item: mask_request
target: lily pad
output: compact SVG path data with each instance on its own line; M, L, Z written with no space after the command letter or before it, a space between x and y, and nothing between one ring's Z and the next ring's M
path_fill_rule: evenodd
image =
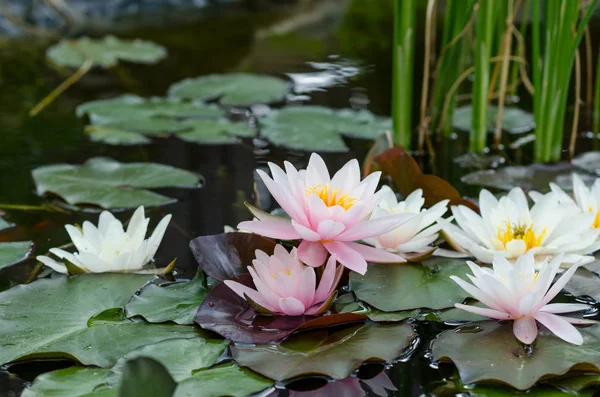
M60 196L69 204L88 204L97 205L104 208L133 208L141 205L148 206L164 205L175 200L144 189L171 187L197 187L200 182L200 176L194 173L162 164L152 163L120 163L112 159L96 157L89 160L80 166L61 164L39 167L32 171L38 194L53 193Z
M391 119L378 117L366 110L356 111L349 109L336 110L319 106L295 106L274 111L265 117L259 119L261 135L275 145L297 150L327 152L344 152L348 150L341 136L374 140L387 130L391 130Z
M181 382L174 393L174 397L219 397L223 396L242 397L255 394L273 386L273 381L256 374L233 363L229 363L223 365L208 369L198 371L191 377Z
M581 169L595 174L600 176L600 152L596 151L597 152L589 152L583 153L577 156L572 160L572 164L577 167Z
M1 217L0 218L0 231L10 228L14 226L14 224L9 222L5 220Z
M74 397L87 396L94 392L111 390L106 384L109 374L112 372L108 369L73 366L68 368L58 370L42 374L36 377L30 388L24 390L21 397ZM113 394L116 396L116 389Z
M0 364L38 358L63 358L72 359L86 365L95 365L101 367L110 367L122 356L135 348L173 338L197 338L197 331L192 327L173 325L155 325L127 320L122 312L122 308L130 297L153 276L132 274L86 274L78 276L39 280L27 285L19 285L0 293Z
M172 85L169 89L169 96L186 99L199 100L208 100L219 99L220 103L224 105L235 106L247 106L255 104L264 104L283 101L289 91L289 84L285 81L276 77L245 73L232 73L234 74L210 75L186 79Z
M153 42L140 40L122 40L116 37L110 35L100 39L92 39L88 37L84 37L76 40L64 39L55 45L49 48L46 53L47 58L56 65L74 68L78 68L84 63L86 59L91 59L94 65L106 68L116 65L120 61L125 61L146 64L152 64L157 62L166 57L167 53L165 48Z
M33 244L31 241L27 241L23 242L0 242L0 269L7 266L20 262L28 258L31 252L32 252Z
M162 118L132 118L126 120L124 119L107 122L101 121L96 122L95 124L120 130L136 132L146 135L161 137L165 137L173 133L185 131L192 128L174 119Z
M558 338L546 329L541 329L530 353L524 351L522 344L515 338L512 329L512 322L502 323L487 321L446 331L439 335L432 345L432 353L435 360L451 359L458 369L462 382L468 383L496 381L509 385L519 390L528 389L541 379L550 376L562 375L573 369L582 369L600 372L600 326L593 326L579 329L583 336L584 341L581 346L572 345Z
M453 281L449 277L453 275L463 278L469 273L469 269L464 260L440 258L425 261L422 265L412 264L391 265L387 264L370 264L365 276L352 272L350 278L350 285L357 298L385 312L392 312L410 310L418 308L439 309L453 307L455 303L460 303L469 295Z
M176 98L166 98L154 97L147 99L134 95L129 94L109 99L96 100L84 103L78 106L75 113L80 117L87 115L93 120L100 120L105 123L119 120L151 118L216 118L224 116L225 112L216 105L211 105L198 102L184 102Z
M255 251L259 250L263 251L269 255L272 255L276 244L272 241L257 235L240 232L233 232L214 235L202 236L196 238L190 242L190 248L201 269L209 276L217 280L222 281L248 272L246 267L252 265L252 260L255 259Z
M128 361L124 364L121 382L119 386L119 396L124 397L144 397L148 396L159 397L171 397L177 386L177 385L164 366L157 361L147 357L138 357Z
M192 280L186 282L173 284L164 287L154 284L150 284L143 288L140 294L134 294L126 306L126 313L128 317L141 316L148 321L152 323L158 323L171 321L179 324L186 325L193 324L193 320L197 310L208 292L203 274L200 270Z
M565 286L566 291L576 296L585 295L592 297L596 300L600 300L600 277L596 273L584 268L579 268Z
M404 351L412 344L416 335L411 325L406 323L398 324L377 324L369 322L361 325L355 325L343 328L324 329L298 333L289 337L280 344L254 345L232 345L232 354L237 363L247 367L272 379L281 381L302 375L313 374L321 374L337 379L343 379L347 377L364 362L369 360L390 362L401 356Z
M511 134L519 134L531 131L535 128L535 124L534 115L521 109L514 107L504 107L502 117L502 129ZM463 131L470 132L472 128L472 105L467 105L455 109L453 113L453 127ZM496 128L496 121L498 113L498 108L494 105L487 106L487 129L489 133L494 133Z
M91 141L95 142L99 142L111 145L142 145L151 143L151 140L149 139L142 133L124 130L120 128L100 125L90 125L85 127L85 133L89 136Z
M338 314L332 314L318 317L312 316L280 316L262 315L258 313L249 305L247 301L240 297L224 284L220 283L211 290L198 309L194 321L203 328L215 332L232 341L248 343L267 343L280 340L295 332L303 329L322 328L337 325L364 321L367 317L361 314L350 313ZM245 274L233 279L249 287L254 287L250 274Z
M184 126L188 127L188 130L178 133L176 137L188 142L203 144L233 144L238 142L237 137L242 137L250 138L256 136L256 131L246 123L242 122L232 122L225 119L219 119L217 120L193 120L185 122Z
M549 192L549 183L554 182L565 190L572 190L572 174L577 173L583 180L587 182L594 179L589 175L582 173L579 169L568 163L558 163L556 164L534 164L527 166L512 166L504 167L492 170L486 170L478 171L468 174L461 178L461 182L471 185L481 186L508 191L515 187L520 187L526 190L534 190L542 192Z
M478 385L474 387L467 389L469 397L516 397L520 396L527 397L573 397L574 394L578 397L593 397L594 393L593 391L586 392L578 394L578 393L573 393L566 392L547 386L538 386L523 392L516 391L511 388L493 385Z
M564 390L572 394L576 394L587 388L598 386L600 385L600 374L596 373L581 373L579 374L568 374L564 376L559 378L551 379L548 383L562 390Z

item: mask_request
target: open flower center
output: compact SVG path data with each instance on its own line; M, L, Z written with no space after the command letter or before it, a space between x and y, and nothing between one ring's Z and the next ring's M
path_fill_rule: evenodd
M288 268L286 268L281 272L279 272L288 276L290 276L291 272L292 271ZM277 277L278 273L272 273L272 276L275 280Z
M504 246L512 240L522 240L526 246L526 251L532 248L540 246L543 239L546 233L546 228L540 233L536 235L532 224L528 225L518 224L507 222L507 227L503 230L498 230L498 238Z
M306 189L306 195L309 196L313 194L317 195L325 204L327 207L340 206L346 210L350 209L356 202L358 198L350 197L348 193L340 194L340 189L331 189L329 184L324 185L320 184L315 186L308 186Z

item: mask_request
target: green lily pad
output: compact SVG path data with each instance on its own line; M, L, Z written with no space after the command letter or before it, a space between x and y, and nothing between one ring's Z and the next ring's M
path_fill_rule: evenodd
M80 67L85 61L88 58L92 60L94 65L106 68L116 65L120 61L125 61L146 64L153 64L166 57L167 53L165 48L153 42L140 40L122 40L116 37L110 35L100 39L92 39L88 37L84 37L76 40L64 39L55 45L49 48L46 53L47 58L56 65L74 68Z
M261 135L275 145L297 150L331 152L344 152L348 150L341 136L374 140L387 130L391 130L391 120L375 116L367 110L356 111L348 109L336 110L319 106L295 106L272 112L266 117L259 119L259 125L261 129Z
M23 391L22 397L75 397L88 396L93 392L110 390L106 384L108 377L111 372L109 369L79 367L79 365L67 368L58 370L42 374L36 377L31 387ZM112 392L116 395L116 389Z
M215 118L224 116L225 112L216 105L211 105L198 102L184 102L176 98L166 98L154 97L147 99L134 95L129 94L109 99L97 100L84 103L78 106L76 110L77 116L81 117L87 115L93 120L100 120L106 122L131 119L156 118L162 117L167 118Z
M576 296L585 295L592 297L596 300L600 300L600 277L596 273L584 268L579 268L565 286L566 291Z
M243 397L260 392L274 385L273 381L256 374L233 363L229 363L220 366L195 372L193 376L181 382L174 393L174 397L219 397L224 396L239 397Z
M256 136L256 131L246 123L242 122L234 122L224 119L216 120L192 120L185 122L185 126L190 128L189 130L177 133L177 137L188 142L203 144L233 144L238 142L237 137L245 137L250 138Z
M162 118L132 118L125 120L126 119L112 121L104 123L104 120L94 123L98 125L115 128L121 130L136 132L151 136L165 137L171 134L191 129L190 127L174 119Z
M511 134L519 134L531 131L535 128L535 124L534 115L521 109L514 107L504 107L502 117L502 129ZM472 105L467 105L455 109L453 113L453 126L457 129L468 132L472 130ZM494 105L487 106L487 129L489 133L494 133L496 128L496 121L498 113L498 108Z
M391 362L400 356L411 344L416 336L411 324L377 324L368 322L364 324L346 327L342 329L330 328L297 333L292 335L279 344L253 345L232 345L232 354L237 363L272 379L281 381L308 374L322 374L337 379L343 379L347 377L364 362L368 360L376 360Z
M128 361L140 357L148 357L153 359L164 365L170 375L175 381L179 382L192 376L194 371L212 366L217 360L228 346L229 341L218 339L206 339L198 337L191 339L174 339L163 341L153 345L144 346L128 353L120 359L117 362L113 368L114 376L121 376Z
M599 386L600 384L600 374L596 373L582 373L580 374L568 374L562 377L549 380L548 383L553 386L572 394L576 394L587 388Z
M126 274L87 274L78 276L39 280L27 285L19 285L0 293L0 364L38 358L69 358L86 365L95 365L101 367L110 367L123 355L139 347L168 339L179 338L196 338L198 332L192 327L173 325L155 325L127 320L122 313L121 309L132 295L153 276L148 275Z
M93 142L99 142L111 145L139 145L152 143L150 139L149 139L142 133L124 130L120 128L101 125L90 125L85 127L85 132Z
M112 159L96 157L89 160L80 166L61 164L40 167L33 170L32 174L37 187L37 194L53 193L60 196L69 204L88 204L97 205L104 208L133 208L141 205L148 206L164 205L175 200L144 189L171 187L197 187L200 181L199 175L191 172L165 165L154 163L120 163Z
M13 227L15 225L12 223L8 222L1 217L0 218L0 231L6 229Z
M30 241L26 241L24 242L0 242L0 268L2 268L22 261L28 258L31 252L34 244Z
M479 385L467 390L470 397L516 397L520 396L529 397L573 397L573 393L566 392L547 386L538 386L528 390L520 392L510 388L492 385ZM594 391L591 391L578 394L580 393L574 393L578 397L593 397Z
M169 89L169 96L186 99L199 100L206 100L219 99L220 103L224 105L235 106L247 106L255 104L263 104L283 101L289 91L289 86L287 82L276 77L245 73L232 73L234 74L210 75L187 79L174 84Z
M593 173L600 176L600 152L597 151L593 152L586 152L581 154L577 156L572 160L572 164L580 169Z
M154 323L158 323L171 321L183 325L191 325L197 310L208 292L203 273L200 270L192 280L182 283L173 284L163 287L153 284L149 284L142 290L140 294L133 295L131 299L126 306L126 313L128 317L141 316L149 322Z
M512 322L502 323L487 321L446 331L439 335L432 345L432 353L435 360L451 359L458 369L462 383L472 383L486 381L494 381L506 384L520 390L525 390L531 387L543 377L562 375L573 369L583 369L600 372L600 326L593 326L579 329L583 336L584 341L581 346L572 345L558 338L546 329L542 329L532 347L532 353L525 352L522 345L515 337L512 330Z
M453 275L463 278L470 271L464 260L441 258L436 258L425 261L421 264L400 264L396 265L382 264L370 264L365 276L352 272L350 278L350 284L351 288L359 299L382 311L391 312L410 310L418 308L439 309L453 307L455 303L460 303L469 295L453 281L449 277Z
M171 397L177 386L177 385L164 366L159 362L147 357L138 357L128 361L124 365L122 377L119 387L119 396L124 397L145 397L149 396L158 397Z

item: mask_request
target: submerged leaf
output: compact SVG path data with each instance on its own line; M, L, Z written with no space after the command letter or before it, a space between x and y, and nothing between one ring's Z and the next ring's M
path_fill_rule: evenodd
M111 35L98 39L92 39L88 37L84 37L76 40L68 39L64 39L47 50L46 53L47 58L56 65L77 68L81 66L87 58L92 60L94 65L106 68L116 65L120 61L125 61L137 63L150 64L155 63L166 57L167 53L165 48L153 42L140 40L122 40Z
M519 134L531 131L535 128L535 122L533 114L516 107L504 107L502 117L502 129L511 134ZM472 128L472 105L467 105L454 109L453 114L453 127L463 131L470 132ZM487 108L487 131L494 134L496 127L496 121L498 113L498 107L490 104Z
M142 322L132 322L115 315L135 292L153 276L129 274L85 274L85 275L38 280L30 284L17 286L0 293L0 364L22 360L40 358L66 358L75 360L83 364L110 367L123 355L138 347L173 338L196 338L198 332L192 327L173 325L152 325Z
M169 89L169 95L177 98L206 100L219 99L220 103L224 105L237 106L247 106L255 104L263 104L283 101L289 90L289 86L287 82L276 77L245 73L234 73L232 74L212 75L202 76L195 78L189 78L174 84Z
M23 242L0 242L0 268L2 268L22 261L28 258L32 251L33 247L33 243L30 241Z
M313 374L321 374L337 379L343 379L347 377L365 361L370 360L390 362L400 356L412 343L416 336L411 324L390 324L382 325L369 322L361 325L354 325L343 328L316 330L294 334L279 344L255 345L232 345L232 353L236 362L270 378L281 381L302 375Z
M171 187L197 187L201 178L196 174L188 171L157 163L120 163L112 159L96 157L89 160L79 166L61 164L39 167L32 171L38 194L53 193L60 196L69 204L88 204L97 205L104 208L131 208L141 206L154 206L166 204L175 200L144 189Z
M452 330L448 330L439 335L432 345L432 353L435 360L452 360L458 369L462 382L467 383L486 381L496 381L510 385L519 390L524 390L531 387L542 378L565 374L571 369L578 368L600 372L600 326L596 325L579 329L583 336L584 341L581 346L570 344L562 340L546 329L542 329L534 343L531 352L527 352L513 334L512 322L502 323L488 321L465 326Z
M319 106L293 106L274 111L265 117L259 119L259 123L261 135L275 145L298 150L328 152L344 152L348 150L341 136L374 140L387 130L391 129L391 119L378 117L366 110L356 111L349 109L336 110Z
M433 258L421 264L400 264L396 265L384 264L370 264L366 274L351 273L350 282L351 288L359 299L383 311L392 312L421 308L438 309L453 307L455 303L460 303L469 296L464 290L448 277L455 275L463 279L470 271L464 260L460 260L441 258Z
M148 321L152 323L156 323L172 321L178 324L186 325L193 324L193 320L197 310L208 292L206 287L203 273L200 270L192 280L186 282L173 284L164 287L154 284L150 284L144 287L140 294L133 295L126 306L126 312L128 317L132 317L138 315L143 317Z

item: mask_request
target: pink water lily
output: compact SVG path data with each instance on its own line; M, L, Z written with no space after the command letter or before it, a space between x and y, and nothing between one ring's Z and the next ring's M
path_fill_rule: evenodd
M267 237L286 240L303 239L298 248L299 258L309 266L318 267L324 263L329 253L336 256L338 261L346 267L361 274L367 271L367 261L387 263L406 262L402 257L389 252L358 243L358 241L377 236L395 229L412 218L415 214L398 214L369 220L370 214L383 198L384 191L375 192L380 178L380 172L373 173L361 181L359 164L356 159L351 160L331 178L323 160L319 155L312 153L306 170L297 170L289 162L285 162L285 172L275 164L269 163L273 179L261 170L257 171L268 189L280 206L290 217L292 221L271 215L249 206L257 220L241 222L238 227Z
M582 334L571 324L583 324L594 323L596 321L556 315L586 310L590 307L584 304L549 303L563 288L575 272L577 266L570 267L553 286L553 280L559 269L562 261L562 255L557 256L550 262L545 264L540 271L536 271L536 263L533 252L529 252L517 259L514 265L501 255L494 256L493 269L479 267L472 262L467 262L474 275L467 275L473 284L467 282L455 276L450 277L474 298L480 301L486 308L461 304L455 304L457 308L494 319L503 320L514 320L513 331L516 337L523 343L530 344L536 339L538 332L536 320L542 324L557 336L565 341L578 345L583 343Z
M342 273L342 266L336 266L336 258L332 255L327 262L317 288L317 278L314 268L305 265L299 260L297 249L293 248L290 253L282 245L277 245L271 257L261 250L256 250L256 257L253 261L253 267L248 267L256 289L252 289L232 280L225 280L225 284L241 297L248 300L252 304L275 314L294 316L303 315L315 315L324 313L329 307L333 301L334 295Z

